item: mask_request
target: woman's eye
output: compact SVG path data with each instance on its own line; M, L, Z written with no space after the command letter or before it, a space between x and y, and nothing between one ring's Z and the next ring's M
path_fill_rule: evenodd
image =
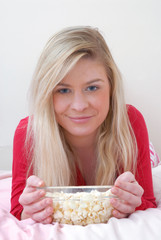
M87 86L87 91L95 91L99 88L96 86L89 86L88 88Z
M70 89L66 88L61 88L63 89L58 89L58 92L62 94L65 94L70 92Z

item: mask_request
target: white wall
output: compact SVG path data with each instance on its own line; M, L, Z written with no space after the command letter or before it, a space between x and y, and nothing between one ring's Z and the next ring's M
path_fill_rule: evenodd
M0 147L12 146L12 141L15 129L20 119L27 115L27 91L33 72L35 65L44 45L52 34L56 31L64 27L74 25L90 25L98 27L103 33L114 57L122 73L124 78L127 102L136 106L143 114L147 124L151 141L161 157L161 0L69 0L0 0ZM1 164L3 159L0 158Z

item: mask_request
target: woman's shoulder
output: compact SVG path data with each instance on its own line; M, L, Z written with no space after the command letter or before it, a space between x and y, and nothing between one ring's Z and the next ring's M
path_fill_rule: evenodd
M141 138L140 137L144 138L144 136L147 137L148 132L147 128L146 123L142 114L138 109L131 105L127 105L127 111L130 122L131 125L136 136L137 137Z
M28 116L20 120L17 126L17 130L18 129L26 128L28 124L29 117Z
M28 123L29 117L24 117L26 118L21 119L18 124L15 131L15 136L13 137L19 137L23 135L26 135Z
M132 125L139 124L143 121L144 123L144 118L141 112L135 107L133 105L127 104L126 107L127 107L127 111L129 119Z

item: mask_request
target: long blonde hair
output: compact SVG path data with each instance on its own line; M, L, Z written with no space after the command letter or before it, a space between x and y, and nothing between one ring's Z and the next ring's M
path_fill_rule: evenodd
M110 107L109 112L104 122L100 127L97 148L97 163L95 183L99 185L113 184L117 175L124 171L130 170L135 173L136 163L137 147L134 134L131 127L127 113L122 86L122 82L120 73L113 59L106 43L103 37L96 28L84 27L73 27L64 29L51 37L45 47L38 61L31 85L30 92L30 114L27 133L26 145L30 146L29 158L32 159L30 166L33 166L33 173L43 179L47 185L59 186L60 185L76 185L76 172L75 161L70 147L66 141L62 130L58 125L55 118L53 102L53 90L55 87L75 65L81 58L87 56L95 59L99 59L105 67L110 84Z

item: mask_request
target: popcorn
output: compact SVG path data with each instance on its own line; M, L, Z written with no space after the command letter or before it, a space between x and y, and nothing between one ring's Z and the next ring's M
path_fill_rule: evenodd
M64 224L80 225L84 226L88 224L99 223L106 223L109 219L111 217L111 213L113 208L110 203L110 197L111 197L115 196L110 192L112 191L109 190L105 192L100 192L96 190L92 190L91 192L83 192L71 193L57 192L53 193L49 192L46 193L46 197L51 197L53 200L53 206L54 210L53 219L54 222L58 222Z

